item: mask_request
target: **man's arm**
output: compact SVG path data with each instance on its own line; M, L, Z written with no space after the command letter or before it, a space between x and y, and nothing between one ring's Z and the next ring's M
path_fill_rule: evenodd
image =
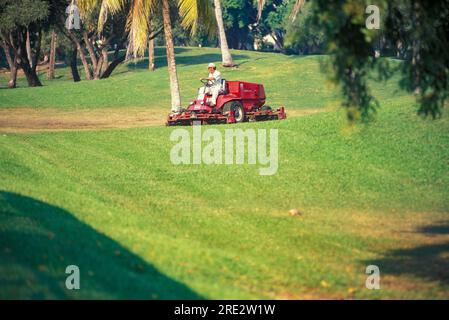
M212 75L212 76L207 79L211 81L216 81L217 79L221 79L221 73L217 71L214 73L215 75L216 76Z
M216 79L216 77L212 76L204 78L200 78L200 80L204 80L215 81ZM221 74L219 72L217 76L220 78L221 78Z

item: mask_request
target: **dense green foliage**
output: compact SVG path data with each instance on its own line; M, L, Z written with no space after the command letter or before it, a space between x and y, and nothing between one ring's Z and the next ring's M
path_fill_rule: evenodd
M286 28L286 34L287 38L286 44L289 49L300 54L316 54L325 52L326 40L324 36L324 32L315 24L313 13L313 6L312 1L307 1L302 8L300 13L295 18L293 21L288 21Z
M20 27L26 27L33 23L37 23L46 19L49 13L49 2L42 0L23 0L19 1L13 0L0 0L0 31L2 34L6 34Z
M256 22L257 11L252 0L222 0L223 12L223 17L228 38L228 44L230 48L239 49L253 49L254 36L249 27Z
M419 114L435 116L440 116L449 92L449 24L449 0L433 2L416 0L404 1L378 1L378 6L383 17L384 24L378 29L367 29L366 22L365 8L372 2L366 1L332 0L333 1L317 0L314 3L314 11L315 23L324 33L328 41L328 51L333 57L332 65L335 79L341 85L345 98L344 105L348 110L348 116L351 120L361 118L366 120L375 109L376 101L370 91L366 81L371 69L377 70L380 78L388 77L395 71L385 60L375 59L375 51L380 37L399 51L404 60L402 67L403 80L401 84L407 91L416 93L420 104Z

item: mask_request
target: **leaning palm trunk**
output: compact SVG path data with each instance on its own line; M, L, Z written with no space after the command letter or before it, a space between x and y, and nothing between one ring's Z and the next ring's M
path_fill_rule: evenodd
M174 50L173 37L170 17L169 4L168 0L162 0L162 5L163 21L165 38L168 69L170 81L171 103L171 110L176 112L180 110L181 106L181 102L177 72L175 58Z
M220 44L222 56L222 65L225 67L232 67L236 65L233 61L231 54L229 50L225 32L224 24L222 14L222 9L221 5L220 0L214 0L215 12L216 19L219 32Z

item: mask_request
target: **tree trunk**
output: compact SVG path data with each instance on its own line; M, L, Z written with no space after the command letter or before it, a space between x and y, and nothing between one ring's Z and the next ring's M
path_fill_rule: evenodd
M103 74L108 68L109 63L108 60L108 56L107 49L104 47L100 49L101 54L98 59L97 63L97 67L94 71L94 79L101 79Z
M154 71L156 67L155 64L155 60L154 53L155 55L154 44L154 38L150 38L148 42L148 56L149 62L148 67L150 71Z
M177 74L175 57L174 53L174 49L172 29L171 25L169 4L168 0L162 0L162 5L163 19L165 39L166 47L167 61L170 81L171 103L171 111L178 111L181 107L181 102L179 86Z
M52 31L51 37L50 50L49 67L48 65L47 79L50 80L54 79L55 75L55 68L56 50L56 46L57 36L55 31Z
M103 55L100 55L97 61L97 65L96 69L93 70L93 78L96 80L100 79L101 75L101 73L103 62Z
M14 54L14 59L12 62L13 67L11 76L10 87L14 87L15 85L17 68L21 67L25 75L29 86L31 87L42 86L40 81L36 72L36 65L32 69L29 59L28 61L27 40L28 29L23 29L16 33L17 37L15 41L12 33L9 34L8 47L13 50ZM40 52L40 43L37 43L36 52L36 56L38 56ZM40 36L39 39L40 42Z
M17 82L17 74L18 68L17 61L17 57L14 57L14 60L11 68L10 69L10 79L8 83L8 87L12 89L12 88L16 88Z
M65 31L64 29L65 34L68 36L72 43L72 45L76 46L76 48L78 52L85 71L86 78L87 80L91 80L93 79L91 71L82 47L80 42L77 38L73 33L73 32L69 30Z
M282 53L285 53L285 49L283 41L283 37L282 35L278 33L273 31L271 34L272 37L275 42L275 46L276 45L278 50Z
M22 69L23 70L27 80L29 86L32 87L42 86L37 74L34 69L30 67L28 59L23 59L23 57L22 57L19 64Z
M35 44L35 53L33 59L33 60L31 63L33 71L36 72L36 71L40 57L41 50L42 36L42 30L39 30L38 33L38 37Z
M102 63L101 74L103 74L107 69L109 65L108 52L107 48L106 46L102 48L101 52L103 59L102 58Z
M221 5L220 0L214 0L215 12L219 34L221 51L222 55L222 65L225 67L231 67L235 66L235 63L234 63L230 52L229 49L226 37L222 14L222 9Z
M92 80L93 78L93 73L95 72L95 68L92 72L85 56L84 49L81 43L73 32L63 27L60 27L60 30L68 37L72 44L72 46L76 47L76 50L75 49L72 51L76 52L77 51L79 53L79 56L84 68L85 74L87 80ZM90 43L88 39L85 46L88 47L88 52L89 50L89 45ZM87 34L83 34L83 40L86 41L85 36L87 36ZM73 52L72 53L72 64L74 59L73 56ZM79 80L75 80L76 77L74 77L74 81L81 81ZM73 73L74 69L72 67L72 75ZM78 71L75 72L78 74L78 78L79 76Z
M72 53L70 65L73 78L74 82L78 82L81 81L77 66L77 47L78 46L74 45L72 51Z
M125 61L126 55L126 54L123 55L114 59L108 66L101 76L101 79L107 78L111 75L113 71L118 65L124 61Z
M82 47L79 42L75 45L77 45L77 51L84 68L85 74L87 80L91 80L93 79L91 71L85 55Z
M86 31L84 31L83 34L83 39L84 41L90 57L93 69L94 70L98 69L97 68L97 60L92 43L90 40Z
M43 86L40 81L36 72L36 66L31 67L31 63L28 59L27 40L28 36L26 35L29 33L27 28L25 34L21 32L19 34L19 41L18 39L19 44L17 54L19 59L18 64L22 69L26 77L29 87Z
M148 67L150 71L154 71L156 67L155 64L155 54L154 39L157 33L153 34L154 30L153 29L153 22L154 21L150 20L149 27L149 32L150 36L148 40Z
M83 65L85 72L86 78L87 80L91 80L93 79L91 71L85 55L83 49L79 43L77 45L77 50L79 53L80 59Z
M30 67L33 68L33 63L31 47L31 42L29 29L27 27L26 32L26 50L27 56L29 63Z
M1 45L5 53L6 59L7 60L10 72L10 79L8 83L8 87L10 88L14 88L16 87L17 73L18 66L17 65L17 55L14 54L14 57L11 57L10 47L7 45L6 41L1 41Z

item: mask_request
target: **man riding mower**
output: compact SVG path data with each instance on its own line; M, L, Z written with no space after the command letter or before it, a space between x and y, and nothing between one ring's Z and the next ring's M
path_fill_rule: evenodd
M199 93L197 99L192 101L186 109L182 109L178 112L174 112L168 115L166 125L170 126L175 125L190 125L194 123L203 124L230 123L238 123L246 121L256 121L286 119L285 108L282 106L274 110L270 107L265 105L265 95L264 86L261 84L238 81L227 81L223 79L213 63L209 63L208 68L209 74L207 78L202 78L201 82L205 85L199 89Z
M218 95L222 92L222 79L221 74L216 68L215 63L209 63L208 68L209 74L207 78L202 78L199 80L205 84L205 86L200 88L199 93L201 95L211 95L211 98L207 98L206 104L211 107L215 107L216 105Z

